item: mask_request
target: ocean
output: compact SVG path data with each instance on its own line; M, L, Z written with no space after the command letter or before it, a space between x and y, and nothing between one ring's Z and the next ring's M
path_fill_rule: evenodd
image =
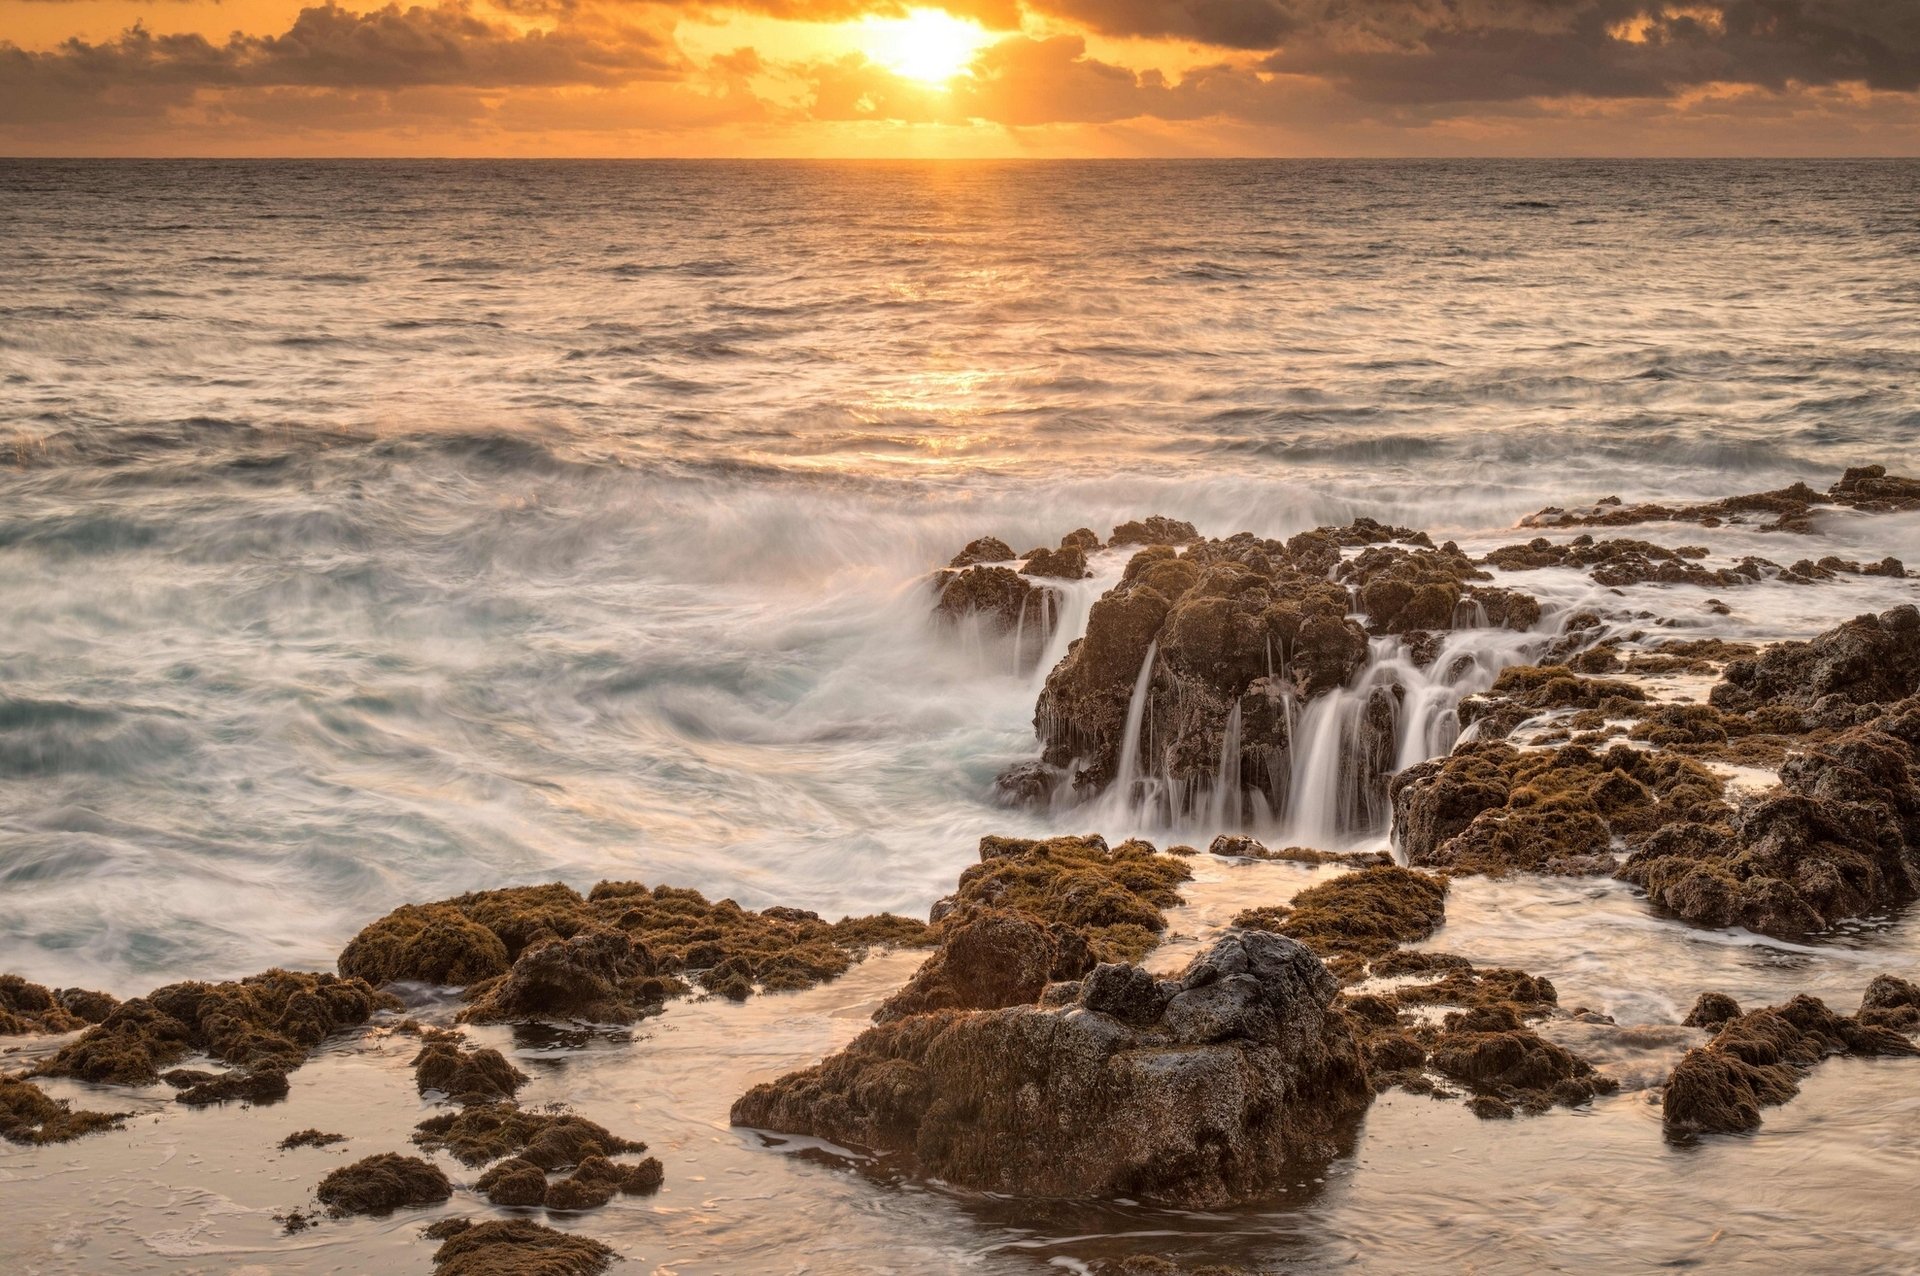
M993 777L1032 756L1038 671L931 623L929 574L977 535L1024 548L1153 513L1271 537L1367 515L1480 550L1530 537L1515 522L1544 505L1725 495L1836 479L1849 464L1920 468L1920 162L1654 162L525 163L0 161L0 970L131 995L173 978L235 978L274 964L324 970L358 928L399 904L516 883L634 879L828 914L927 911L991 833L1162 833L1146 811L1001 806ZM1463 1222L1455 1267L1592 1259L1666 1200L1633 1252L1663 1262L1711 1232L1741 1153L1661 1149L1655 1115L1551 1116L1507 1144L1463 1114L1397 1095L1373 1119L1408 1139L1332 1194L1254 1221L1012 1215L1007 1205L836 1177L833 1248L793 1251L794 1185L767 1186L723 1122L629 1096L606 1060L576 1101L635 1104L684 1151L713 1141L765 1212L710 1184L658 1241L671 1271L819 1271L1076 1269L1072 1236L1193 1232L1211 1254L1330 1264L1357 1246L1387 1271L1431 1253L1433 1221L1499 1195L1567 1213L1518 1239L1501 1224ZM1653 921L1618 882L1481 883L1459 896L1458 931L1626 1017L1677 1015L1706 980L1748 998L1860 987L1874 971L1920 966L1908 921L1817 949ZM1912 1186L1893 1141L1920 1132L1910 1081L1891 1110L1873 1098L1877 1063L1845 1061L1766 1128L1768 1174L1814 1176L1812 1221L1746 1223L1740 1261L1764 1266L1796 1226L1809 1254L1856 1222L1901 1262L1920 1261L1897 1217L1862 1223L1843 1198L1864 1167ZM1897 598L1890 583L1849 579L1821 591L1757 588L1712 617L1683 588L1641 587L1644 616L1705 636L1802 637ZM1744 553L1920 557L1920 516L1829 519L1803 548L1735 528L1680 537ZM1783 1132L1825 1119L1858 1133L1800 1165ZM659 1051L661 1093L695 1094L710 1056ZM133 1270L205 1270L134 1223ZM1573 1126L1603 1147L1559 1188L1542 1186ZM1563 613L1593 591L1571 572L1538 588ZM1053 656L1120 569L1100 562Z

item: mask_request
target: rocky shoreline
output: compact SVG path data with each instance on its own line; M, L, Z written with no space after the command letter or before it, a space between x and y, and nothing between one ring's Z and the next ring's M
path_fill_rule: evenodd
M1284 899L1250 900L1177 970L1149 968L1199 863L1194 847L1097 836L991 837L926 921L883 914L831 922L798 908L748 909L667 885L521 886L402 906L363 928L327 974L271 970L241 981L173 983L131 1000L0 975L0 1036L64 1038L0 1075L0 1138L26 1146L63 1143L124 1124L115 1095L166 1085L186 1107L284 1101L318 1050L369 1031L415 1038L414 1085L435 1110L399 1145L334 1169L283 1216L290 1235L324 1220L460 1202L482 1211L427 1228L436 1272L469 1275L604 1271L614 1248L551 1223L659 1191L676 1169L637 1138L571 1112L521 1106L527 1073L467 1026L543 1024L586 1035L630 1028L691 997L737 1002L837 980L872 951L926 950L926 960L843 1049L735 1096L730 1119L771 1143L805 1136L957 1189L1035 1198L1122 1198L1199 1211L1253 1205L1348 1154L1376 1096L1391 1089L1463 1103L1478 1117L1505 1120L1588 1103L1622 1084L1589 1044L1645 1029L1562 1004L1550 979L1443 949L1449 893L1466 877L1610 878L1635 888L1656 923L1745 930L1810 946L1920 899L1920 612L1911 601L1846 621L1808 640L1754 645L1649 632L1635 615L1559 608L1510 582L1535 571L1581 572L1602 590L1644 585L1729 591L1772 581L1816 590L1849 578L1912 581L1898 559L1715 562L1706 548L1633 539L1535 539L1480 554L1366 519L1285 539L1202 538L1193 526L1157 516L1116 527L1107 542L1085 528L1020 557L991 536L970 543L931 582L934 623L1004 641L1024 667L1046 650L1061 615L1059 582L1088 582L1101 555L1117 573L1036 697L1034 756L1000 776L999 799L1015 806L1212 821L1219 860L1317 864L1326 875ZM1824 1058L1920 1054L1920 987L1890 973L1869 980L1851 1014L1804 995L1749 1013L1711 987L1676 1031L1688 1045L1659 1088L1665 1134L1677 1142L1754 1130ZM1828 510L1920 510L1920 481L1854 469L1824 494L1797 487L1683 508L1610 502L1531 516L1530 528L1748 525L1787 540ZM1393 833L1394 857L1334 845L1268 848L1241 830L1313 809L1342 834ZM84 1082L85 1107L49 1096L43 1081ZM338 1137L316 1127L285 1136L284 1147L322 1147ZM1502 642L1491 657L1467 649L1485 634ZM1684 699L1651 679L1691 679Z

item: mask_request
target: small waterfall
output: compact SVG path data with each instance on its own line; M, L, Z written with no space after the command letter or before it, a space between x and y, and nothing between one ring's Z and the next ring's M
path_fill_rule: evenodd
M1240 823L1242 811L1242 748L1241 744L1242 712L1240 703L1236 700L1229 714L1220 751L1220 764L1214 780L1211 816L1213 825L1222 829L1235 827Z
M1139 776L1139 762L1148 691L1159 645L1156 640L1150 643L1133 688L1123 730L1123 743L1118 767L1112 789L1124 809L1132 806L1134 789Z
M1529 659L1547 635L1481 627L1456 629L1445 636L1431 665L1418 666L1401 637L1372 638L1368 660L1347 684L1302 702L1286 679L1285 651L1268 650L1276 671L1233 702L1222 727L1217 762L1206 774L1175 779L1148 706L1159 645L1151 644L1132 689L1115 780L1101 799L1114 828L1175 834L1199 840L1218 832L1248 830L1266 839L1325 847L1349 846L1384 836L1390 821L1389 781L1394 772L1450 751L1459 735L1457 705L1464 696L1487 689L1503 667ZM1244 707L1265 692L1274 712L1249 742Z

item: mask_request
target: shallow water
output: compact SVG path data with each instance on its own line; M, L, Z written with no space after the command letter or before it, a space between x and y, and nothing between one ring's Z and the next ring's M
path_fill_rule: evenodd
M1911 456L1920 423L1910 305L1920 286L1919 164L518 165L0 163L0 653L0 969L134 994L168 978L239 976L275 963L323 969L356 928L398 903L523 881L635 878L830 913L922 909L950 888L983 832L1134 831L1124 810L1013 814L990 803L991 777L1031 752L1036 681L999 648L930 627L923 574L981 533L1024 547L1157 511L1220 533L1282 534L1363 514L1492 549L1543 504L1746 492ZM1858 1271L1914 1265L1891 1195L1916 1186L1914 1071L1902 1063L1831 1061L1754 1138L1669 1149L1641 1093L1536 1120L1484 1126L1454 1107L1390 1095L1351 1160L1284 1210L1210 1220L1118 1208L1035 1212L769 1153L723 1125L742 1083L819 1056L912 966L890 957L825 990L734 1006L676 1005L630 1047L587 1049L538 1084L652 1141L668 1165L668 1193L584 1222L640 1263L668 1271L1023 1270L1131 1249L1360 1269L1581 1270L1671 1263ZM212 1168L352 1099L364 1139L395 1145L418 1108L397 1054L343 1044L266 1113L183 1113L51 1152L0 1152L39 1270L356 1270L423 1262L412 1218L278 1239L262 1211L297 1203L319 1160L209 1189ZM1703 987L1758 1001L1810 989L1849 1009L1873 972L1914 969L1920 944L1906 918L1800 949L1658 920L1615 883L1461 883L1436 946L1549 974L1567 1003L1670 1025ZM1648 585L1607 592L1575 572L1505 576L1560 614L1598 605L1619 630L1774 640L1912 598L1913 583L1867 579L1722 591ZM1920 517L1834 513L1808 538L1677 527L1650 536L1727 555L1920 559ZM1297 890L1305 868L1207 868L1186 933ZM1120 562L1071 597L1058 647ZM78 1196L72 1184L106 1164L125 1177ZM1659 1053L1609 1063L1638 1077Z

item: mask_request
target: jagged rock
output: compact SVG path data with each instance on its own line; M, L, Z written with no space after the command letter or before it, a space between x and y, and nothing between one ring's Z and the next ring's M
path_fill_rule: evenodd
M1504 588L1474 584L1492 578L1450 543L1440 548L1406 549L1398 546L1373 545L1337 567L1336 578L1357 589L1361 608L1367 614L1369 630L1377 635L1491 626L1519 630L1529 629L1540 620L1540 606L1531 596Z
M1877 615L1862 615L1803 643L1777 643L1755 659L1734 661L1710 694L1710 704L1725 712L1749 712L1774 703L1812 709L1833 696L1849 707L1897 701L1920 692L1920 609L1905 604Z
M957 569L966 568L977 564L1006 562L1014 559L1014 552L1006 542L991 536L985 536L972 541L950 560L950 567Z
M1646 889L1651 903L1709 927L1742 926L1765 934L1796 936L1826 929L1840 920L1882 912L1920 896L1920 711L1919 696L1894 705L1868 723L1845 731L1782 763L1779 786L1746 803L1730 825L1683 820L1659 829L1620 867L1619 877Z
M42 1075L67 1076L86 1081L138 1085L156 1082L160 1070L192 1053L203 1053L236 1067L287 1072L299 1068L310 1050L334 1031L366 1023L378 1008L398 1008L399 1001L377 992L362 981L329 975L272 970L243 980L216 984L188 982L169 985L114 1007L100 1023L63 1048L38 1070Z
M1079 962L1076 974L1092 964L1082 954L1101 960L1137 960L1154 944L1166 925L1163 909L1179 904L1178 884L1192 878L1191 870L1177 858L1157 854L1151 844L1132 839L1111 848L1099 836L1063 837L1039 840L986 836L979 843L980 862L964 871L941 916L949 919L969 908L1012 909L1043 922L1060 948L1058 962Z
M1301 942L1327 962L1337 975L1358 977L1365 972L1368 959L1432 934L1443 921L1447 881L1390 864L1348 873L1300 891L1285 910L1254 910L1235 919L1238 926L1275 931Z
M1557 565L1585 569L1596 583L1614 588L1643 583L1683 584L1730 589L1770 578L1802 582L1832 574L1832 569L1809 565L1810 570L1788 569L1766 559L1747 555L1729 567L1709 568L1694 560L1707 558L1709 550L1698 546L1665 547L1644 541L1624 539L1595 540L1591 535L1582 535L1563 545L1542 538L1492 551L1482 562L1507 570L1519 572Z
M1882 974L1872 979L1863 998L1862 1006L1856 1017L1861 1023L1910 1033L1920 1030L1920 986L1897 976Z
M949 572L939 579L934 615L945 623L956 624L970 619L980 622L988 634L1013 637L1016 649L1014 655L1016 665L1024 670L1037 664L1047 647L1059 620L1058 587L1034 584L1029 576L1004 566L975 567L958 572Z
M1914 1055L1920 1052L1900 1031L1836 1014L1816 998L1800 995L1785 1004L1748 1013L1725 1023L1707 1044L1689 1051L1670 1075L1663 1096L1663 1120L1669 1136L1749 1131L1762 1124L1761 1108L1786 1102L1798 1092L1800 1075L1831 1054Z
M1488 692L1462 700L1457 713L1463 726L1476 726L1475 739L1495 741L1504 739L1521 723L1547 711L1572 709L1587 710L1606 718L1638 716L1649 697L1645 690L1632 682L1581 676L1565 666L1514 665L1501 670Z
M621 931L609 927L582 931L566 939L549 939L522 952L507 975L476 987L461 1017L470 1022L508 1022L533 1019L565 1019L625 1025L656 1011L678 990L678 982L658 975L650 952Z
M1079 549L1084 554L1100 550L1103 546L1099 536L1089 528L1082 527L1074 530L1063 537L1059 545L1059 549Z
M398 1208L436 1204L450 1199L453 1187L443 1171L419 1158L384 1152L330 1172L317 1187L316 1196L337 1217L358 1214L383 1216Z
M871 1029L824 1063L751 1090L733 1106L735 1124L810 1135L911 1157L923 1172L966 1187L1023 1195L1134 1198L1185 1207L1209 1208L1258 1198L1339 1152L1371 1095L1346 1017L1329 1009L1337 982L1305 947L1278 936L1236 930L1224 936L1167 987L1160 1017L1141 1027L1086 1005L915 1015ZM1114 976L1087 981L1102 1005Z

